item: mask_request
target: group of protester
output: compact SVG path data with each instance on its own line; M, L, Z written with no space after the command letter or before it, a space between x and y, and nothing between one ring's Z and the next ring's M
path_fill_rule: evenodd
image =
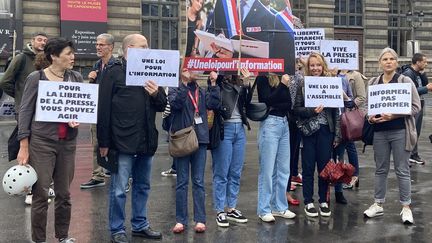
M258 135L259 162L257 215L264 222L274 222L276 217L291 219L297 215L289 210L289 203L296 204L289 192L291 188L290 178L299 176L291 173L297 165L302 141L301 158L304 207L305 214L310 217L329 217L331 213L327 193L329 183L318 177L319 211L314 208L314 176L316 167L319 174L333 156L343 157L344 150L348 151L349 162L356 168L355 177L344 187L349 188L358 185L358 160L354 142L342 141L340 131L340 117L342 109L320 106L313 108L305 107L303 76L339 76L343 80L345 110L356 106L366 110L367 103L366 89L362 75L357 72L331 72L322 54L312 53L294 75L262 74L253 80L249 71L243 68L240 75L225 75L209 72L207 87L202 87L197 83L198 75L186 69L182 69L178 88L170 88L168 94L153 81L148 80L143 87L125 85L128 48L149 48L146 38L139 34L128 35L122 40L122 57L112 58L114 39L110 34L98 35L96 46L100 59L88 77L99 85L99 100L98 123L92 130L95 152L103 157L115 151L118 162L117 171L112 171L109 192L109 225L112 242L120 243L129 242L126 232L125 221L126 188L131 178L132 201L132 235L152 239L162 239L162 233L151 229L147 215L146 204L149 197L152 160L158 145L158 133L155 123L156 113L164 111L169 106L170 132L175 132L190 126L194 128L199 145L197 150L186 156L175 158L176 172L176 221L172 230L175 234L183 232L188 224L188 184L191 177L192 185L194 230L199 233L206 231L206 218L204 177L207 149L211 149L213 180L213 205L218 227L228 227L231 222L244 223L248 221L237 205L244 162L246 143L245 127L251 129L244 110L251 100L255 82L258 93L258 100L269 106L269 115L260 123ZM55 193L55 237L64 243L76 241L68 235L71 213L71 205L69 188L74 175L76 144L79 123L72 121L67 123L34 121L34 117L39 80L71 82L84 82L81 74L72 70L74 63L74 51L72 42L62 38L51 38L38 45L38 37L46 34L35 34L29 47L34 54L39 53L35 63L40 69L35 71L29 66L25 71L18 69L20 54L13 62L13 68L6 71L16 84L8 91L4 77L0 83L2 88L22 102L17 107L19 150L17 161L22 165L31 164L38 174L38 181L33 185L32 220L32 241L37 242L46 242L46 230L49 186L53 181ZM399 183L400 201L403 208L401 214L403 223L414 223L410 208L411 198L409 159L420 132L422 104L419 94L424 94L432 89L423 71L427 63L426 57L420 53L413 56L412 75L397 74L398 56L394 50L386 47L379 56L378 61L383 74L369 80L368 85L395 83L410 83L412 88L412 112L408 115L384 114L365 117L375 128L373 143L376 163L374 204L363 213L368 217L383 215L387 177L392 153ZM101 170L95 163L93 177L82 189L105 184ZM344 185L336 185L336 203L347 203L341 189ZM298 125L314 128L309 134ZM20 79L10 73L20 73ZM210 119L208 109L213 113ZM33 63L33 59L25 65Z

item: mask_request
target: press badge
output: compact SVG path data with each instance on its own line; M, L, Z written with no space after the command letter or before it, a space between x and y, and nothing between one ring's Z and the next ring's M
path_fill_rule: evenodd
M196 116L195 114L194 120L196 125L203 123L203 121L201 117L197 114Z

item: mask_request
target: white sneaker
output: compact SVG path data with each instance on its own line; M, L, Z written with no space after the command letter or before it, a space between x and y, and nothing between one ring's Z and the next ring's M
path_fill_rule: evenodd
M320 215L326 217L327 217L331 216L331 212L329 208L327 203L325 201L324 203L320 203L319 207Z
M365 217L372 218L378 216L382 216L384 214L383 211L383 207L377 204L377 203L373 203L368 209L364 211L364 215Z
M305 206L304 210L307 216L312 217L318 217L318 213L316 209L315 208L313 203L309 203Z
M402 217L402 222L405 224L412 224L414 223L413 216L411 209L408 207L403 207L401 212L400 214Z
M274 222L275 220L274 216L270 213L266 213L268 214L260 215L259 214L259 218L264 222Z
M275 217L280 217L288 219L292 219L296 217L296 214L289 210L284 210L286 211L276 212L272 212L272 215Z
M25 202L27 205L31 205L32 203L32 196L34 195L30 194L27 194L25 198Z

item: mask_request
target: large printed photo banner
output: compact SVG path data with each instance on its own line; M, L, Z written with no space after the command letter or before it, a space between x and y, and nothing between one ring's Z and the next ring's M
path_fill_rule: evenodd
M358 41L353 41L331 40L321 40L320 43L320 50L322 54L325 58L330 69L337 68L340 70L359 70L358 45Z
M70 82L63 82L43 81L39 81L38 94L36 105L36 110L35 121L53 122L65 122L74 121L84 123L97 124L98 94L98 84L94 84Z
M325 30L322 28L316 28L312 29L295 29L295 52L296 57L300 57L304 58L308 57L311 52L315 52L319 53L320 51L320 42L321 40L325 40Z
M245 63L244 59L248 59L251 67L260 67L260 63L282 63L284 67L272 70L272 72L295 74L294 24L293 17L289 0L278 0L270 2L270 6L264 6L262 2L258 0L188 0L187 22L188 20L187 42L185 56L189 60L183 64L185 68L193 63L204 63L209 61L199 59L203 58L224 59L224 61L215 61L214 63L224 63L228 65L220 65L219 71L233 71L229 63L238 63L236 69L241 68L240 62ZM203 65L198 69L193 70L208 71L214 70L211 65ZM248 70L263 72L262 68Z
M399 114L407 115L411 114L412 96L412 88L410 83L390 83L386 84L372 85L368 87L368 115L376 115L384 113Z
M107 32L107 0L60 0L61 36L74 41L75 45L75 54L77 57L92 58L97 58L96 53L96 37L100 34Z
M174 87L178 87L179 81L179 65L180 55L178 50L159 50L151 49L129 48L127 54L126 81L126 85L131 86L143 86L147 81L151 80L158 84L158 86Z
M12 40L14 40L10 37L13 35L13 31L11 27L11 21L13 20L7 19L0 19L0 57L8 57L12 50Z
M342 79L338 77L325 77L305 76L304 82L305 92L305 107L316 107L322 105L325 107L331 107L335 108L344 107L342 83Z

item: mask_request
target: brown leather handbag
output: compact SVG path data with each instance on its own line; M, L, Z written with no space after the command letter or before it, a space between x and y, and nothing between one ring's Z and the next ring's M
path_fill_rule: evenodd
M362 139L362 134L364 122L364 116L365 116L361 110L356 107L355 108L348 110L345 111L341 116L341 129L342 139L345 141L357 141Z
M168 149L171 156L176 158L177 157L183 157L191 154L196 151L199 147L199 145L196 133L193 125L190 126L182 129L175 132L174 133L170 131L169 141L169 145Z

